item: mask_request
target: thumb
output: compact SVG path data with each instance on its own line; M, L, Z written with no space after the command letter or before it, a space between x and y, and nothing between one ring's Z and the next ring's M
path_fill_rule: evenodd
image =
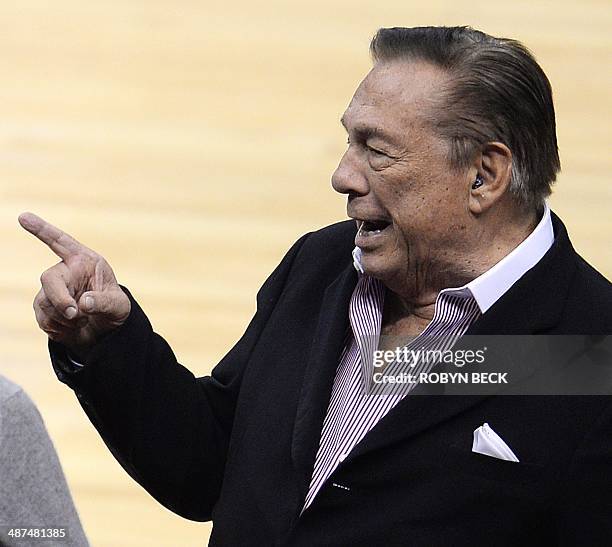
M127 318L130 312L131 305L127 296L119 287L115 290L95 291L90 291L83 293L79 300L78 305L81 312L86 315L98 315L105 316L109 320L120 324L124 322Z

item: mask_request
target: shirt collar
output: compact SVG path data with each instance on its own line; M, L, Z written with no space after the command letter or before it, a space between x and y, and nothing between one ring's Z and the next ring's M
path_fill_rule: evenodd
M532 233L505 257L488 270L467 284L461 287L444 289L440 294L471 295L476 301L483 314L530 269L538 263L554 242L554 235L549 205L545 203L544 212L540 221ZM356 270L362 274L364 273L360 260L362 251L356 246L353 251L353 263Z
M491 268L464 286L469 289L483 314L530 269L537 264L553 244L554 240L554 235L549 206L545 203L544 212L540 221L532 233L520 244L500 261Z

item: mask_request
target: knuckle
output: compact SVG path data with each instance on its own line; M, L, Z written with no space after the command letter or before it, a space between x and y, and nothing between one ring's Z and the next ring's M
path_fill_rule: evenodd
M40 281L42 285L44 285L48 283L49 278L51 275L51 270L50 269L44 270L40 276Z
M40 281L43 286L47 285L55 281L59 278L62 278L58 268L58 265L52 266L54 267L49 268L43 272L40 277Z
M33 309L36 311L37 309L41 308L41 304L43 300L44 296L43 296L41 291L39 291L34 298L32 304Z
M41 307L35 305L34 308L35 317L38 323L40 324L41 319L45 316L45 314Z
M34 302L34 307L35 311L39 309L41 313L43 313L47 310L53 310L53 307L49 300L44 296Z

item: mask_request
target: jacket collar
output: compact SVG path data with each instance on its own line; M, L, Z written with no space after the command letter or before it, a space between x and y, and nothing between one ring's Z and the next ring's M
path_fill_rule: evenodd
M549 206L545 203L543 214L535 229L514 249L491 268L464 286L470 291L479 306L481 313L485 313L495 302L515 284L518 279L539 262L554 243L554 233Z
M546 333L558 323L565 303L568 290L576 269L577 256L569 239L565 226L555 214L551 212L551 217L555 239L553 244L538 263L522 275L472 326L466 334L533 334Z

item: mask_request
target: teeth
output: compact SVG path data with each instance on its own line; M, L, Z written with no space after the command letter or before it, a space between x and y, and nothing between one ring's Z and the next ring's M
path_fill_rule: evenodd
M382 230L378 228L371 230L364 228L366 221L361 220L359 226L358 231L358 235L364 236L365 237L375 235L381 233Z

